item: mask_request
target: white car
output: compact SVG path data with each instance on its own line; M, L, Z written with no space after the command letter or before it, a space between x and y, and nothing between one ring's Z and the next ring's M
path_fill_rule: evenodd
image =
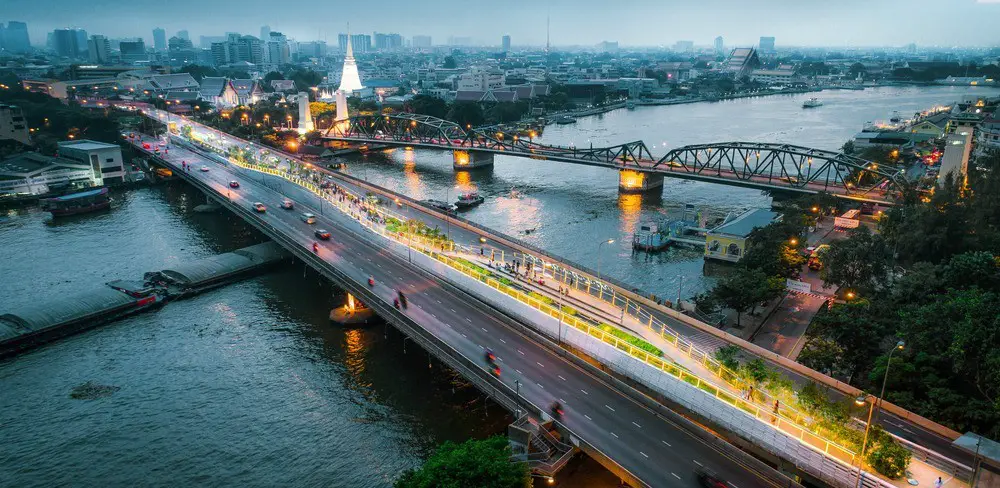
M200 171L203 172L208 172L209 170L209 168L208 167L203 165L203 166L200 167Z

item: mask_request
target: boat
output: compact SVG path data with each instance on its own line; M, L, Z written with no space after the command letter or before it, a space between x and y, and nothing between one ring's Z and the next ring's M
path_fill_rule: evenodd
M626 108L629 110L634 110L636 107L636 103L635 101L630 99L626 101Z
M456 209L455 205L445 202L438 200L428 199L423 201L423 203L439 210L443 211L447 213L455 213Z
M571 124L576 123L576 119L572 117L563 115L555 119L555 123L561 125Z
M477 192L470 192L459 195L458 199L455 204L456 207L460 209L469 208L476 206L484 202L486 200Z
M108 189L104 187L84 191L42 200L43 208L48 211L55 217L67 216L91 212L106 209L110 207L110 198Z
M890 119L891 124L892 123L898 123L901 121L901 117L898 111L894 111Z
M823 105L823 102L819 100L820 99L813 97L815 98L811 98L803 103L803 108L813 108L818 107Z

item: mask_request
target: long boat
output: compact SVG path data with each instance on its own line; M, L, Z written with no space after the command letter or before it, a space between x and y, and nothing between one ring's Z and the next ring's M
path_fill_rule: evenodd
M48 211L55 217L67 216L91 212L105 209L110 207L110 198L108 188L102 187L94 189L42 200L43 208Z

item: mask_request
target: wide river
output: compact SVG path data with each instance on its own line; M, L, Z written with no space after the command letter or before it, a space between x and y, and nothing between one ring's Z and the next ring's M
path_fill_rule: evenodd
M329 325L327 311L341 302L336 290L312 273L293 266L60 341L0 365L0 486L242 485L247 486L389 486L401 470L417 465L438 442L501 433L511 418L418 349L382 326L349 331ZM690 202L709 212L726 212L769 202L756 191L667 180L662 200L618 196L614 172L581 166L502 157L492 170L455 174L448 153L399 150L384 156L376 153L349 165L349 172L418 198L454 198L455 189L478 188L488 201L465 216L568 258L595 266L599 240L616 238L614 246L602 249L602 271L636 286L667 296L675 294L680 275L685 277L684 296L703 288L701 252L672 250L650 258L630 253L629 237L638 222L666 217L670 211ZM0 226L0 314L32 302L47 301L115 279L134 279L146 272L259 242L262 238L245 224L225 214L194 214L193 207L203 201L197 192L180 183L116 193L113 211L56 221L35 207L9 210ZM547 129L544 142L599 145L641 139L661 149L685 144L729 140L778 141L835 150L867 121L887 118L894 109L904 114L961 98L969 88L883 88L875 90L821 93L825 106L808 112L801 109L802 96L774 97L618 111ZM573 465L563 478L566 486L614 486L613 479L584 460ZM119 388L107 397L74 400L69 393L87 381Z

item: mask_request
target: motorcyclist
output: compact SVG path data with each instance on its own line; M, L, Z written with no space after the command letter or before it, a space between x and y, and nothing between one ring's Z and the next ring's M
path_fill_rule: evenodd
M493 364L496 360L496 356L491 349L486 349L485 354L485 359L488 364Z
M318 253L319 247L317 242L313 242L312 247L314 253Z
M403 293L402 291L397 291L398 297L398 299L404 309L407 308L407 299Z
M563 411L562 407L560 402L556 401L550 406L550 410L553 416L558 419L562 417Z
M372 275L370 275L368 279L368 284L370 287L374 286L375 281Z

